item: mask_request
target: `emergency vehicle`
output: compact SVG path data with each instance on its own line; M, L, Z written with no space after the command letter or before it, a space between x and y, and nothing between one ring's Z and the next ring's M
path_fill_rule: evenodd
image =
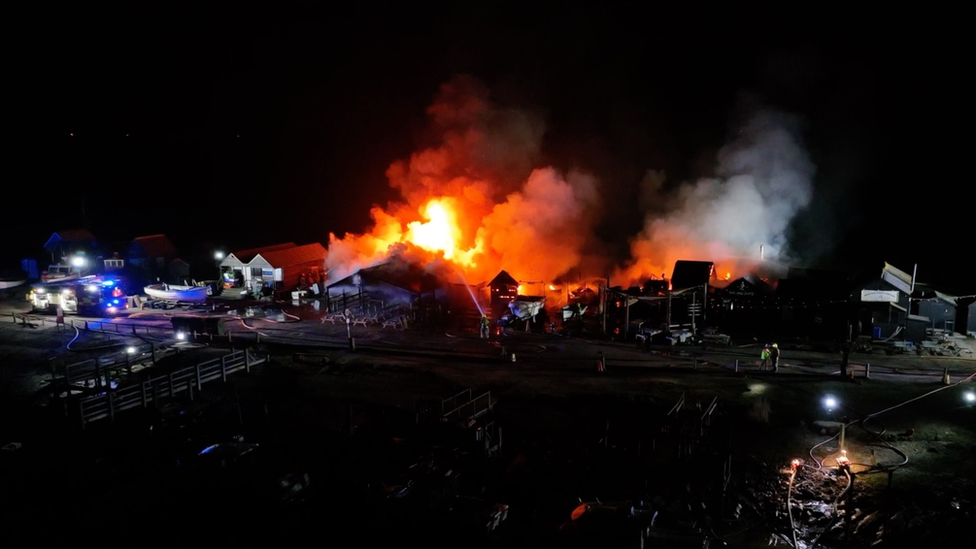
M118 277L95 275L71 280L56 282L43 282L34 284L27 298L31 305L33 312L53 312L60 308L64 314L87 314L101 316L114 314L127 308L127 301L124 284Z

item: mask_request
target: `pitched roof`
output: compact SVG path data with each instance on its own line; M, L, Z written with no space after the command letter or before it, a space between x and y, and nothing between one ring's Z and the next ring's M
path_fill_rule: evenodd
M95 240L95 236L87 229L73 229L71 230L59 231L55 233L62 241L88 241Z
M399 261L388 261L371 267L360 269L358 275L384 282L410 291L417 294L435 290L441 285L438 277L428 272L421 265Z
M714 268L712 262L702 261L697 261L677 260L671 278L671 283L674 290L678 290L690 288L707 284L710 280Z
M772 296L774 292L773 287L761 279L751 275L746 275L728 283L722 290L723 295L748 297L757 296Z
M237 258L241 262L246 263L252 260L256 256L260 254L291 248L297 247L296 243L292 242L286 242L262 247L246 249L245 250L235 251L230 254Z
M489 286L502 285L502 284L511 285L518 285L518 281L508 273L504 270L502 270L489 282Z
M46 249L50 249L49 247L59 242L80 242L84 243L93 242L97 240L93 234L86 229L74 229L70 230L59 231L52 234L43 246Z
M132 245L140 247L146 257L166 257L175 256L177 252L175 247L169 239L163 234L156 234L152 235L141 236L134 239Z
M324 267L324 262L328 254L327 250L318 242L299 246L295 246L271 251L257 254L251 261L255 260L259 257L271 265L276 268L280 268L314 262L322 262Z

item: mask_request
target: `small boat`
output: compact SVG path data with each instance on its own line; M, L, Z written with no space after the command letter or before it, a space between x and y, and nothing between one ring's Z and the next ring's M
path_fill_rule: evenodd
M144 287L144 292L150 297L156 299L169 301L192 302L199 302L206 301L209 293L209 288L205 286L172 285L168 284L152 284Z
M546 300L545 296L526 296L520 295L508 304L511 314L522 320L532 320L539 312L543 310Z
M47 270L43 271L40 279L44 282L62 282L81 278L85 274L83 268L61 263L57 264L52 264L48 266Z
M0 278L0 290L17 287L22 285L27 282L27 278L15 279Z
M20 270L11 268L0 271L0 290L14 288L23 285L27 282L27 274Z

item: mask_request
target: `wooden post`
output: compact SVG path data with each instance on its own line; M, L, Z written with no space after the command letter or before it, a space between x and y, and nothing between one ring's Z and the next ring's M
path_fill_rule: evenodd
M246 348L243 352L244 352L245 371L250 374L250 366L249 353Z
M864 374L865 379L869 379L870 377L870 363L866 363L865 368L865 376Z
M175 394L174 387L174 383L173 374L171 371L168 376L168 380L169 384L168 383L169 398L173 398Z
M144 408L148 409L148 399L146 387L146 382L141 383L141 392L142 404Z
M226 383L227 379L226 368L226 354L225 356L221 356L220 360L221 368L221 374L222 382Z
M115 412L114 408L114 404L113 391L110 386L109 386L106 392L107 399L109 412L110 420L114 421Z
M737 373L739 372L739 359L735 359L734 366L734 372Z
M200 365L198 362L195 367L196 379L197 388L198 390L202 390L201 376L200 369Z
M189 396L189 398L192 402L194 399L194 391L193 378L188 378L187 381L187 388Z

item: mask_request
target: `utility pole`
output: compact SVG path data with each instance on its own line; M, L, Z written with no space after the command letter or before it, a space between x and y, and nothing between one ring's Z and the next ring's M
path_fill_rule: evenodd
M669 281L667 288L667 297L666 320L666 326L665 333L666 337L671 338L671 326L672 304L672 291L671 286Z
M607 333L608 307L607 305L609 297L610 281L609 275L606 280L606 285L602 292L603 296L602 303L602 331L605 335Z
M708 300L708 282L703 287L703 295L702 310L702 325L707 327L707 320L706 320Z

